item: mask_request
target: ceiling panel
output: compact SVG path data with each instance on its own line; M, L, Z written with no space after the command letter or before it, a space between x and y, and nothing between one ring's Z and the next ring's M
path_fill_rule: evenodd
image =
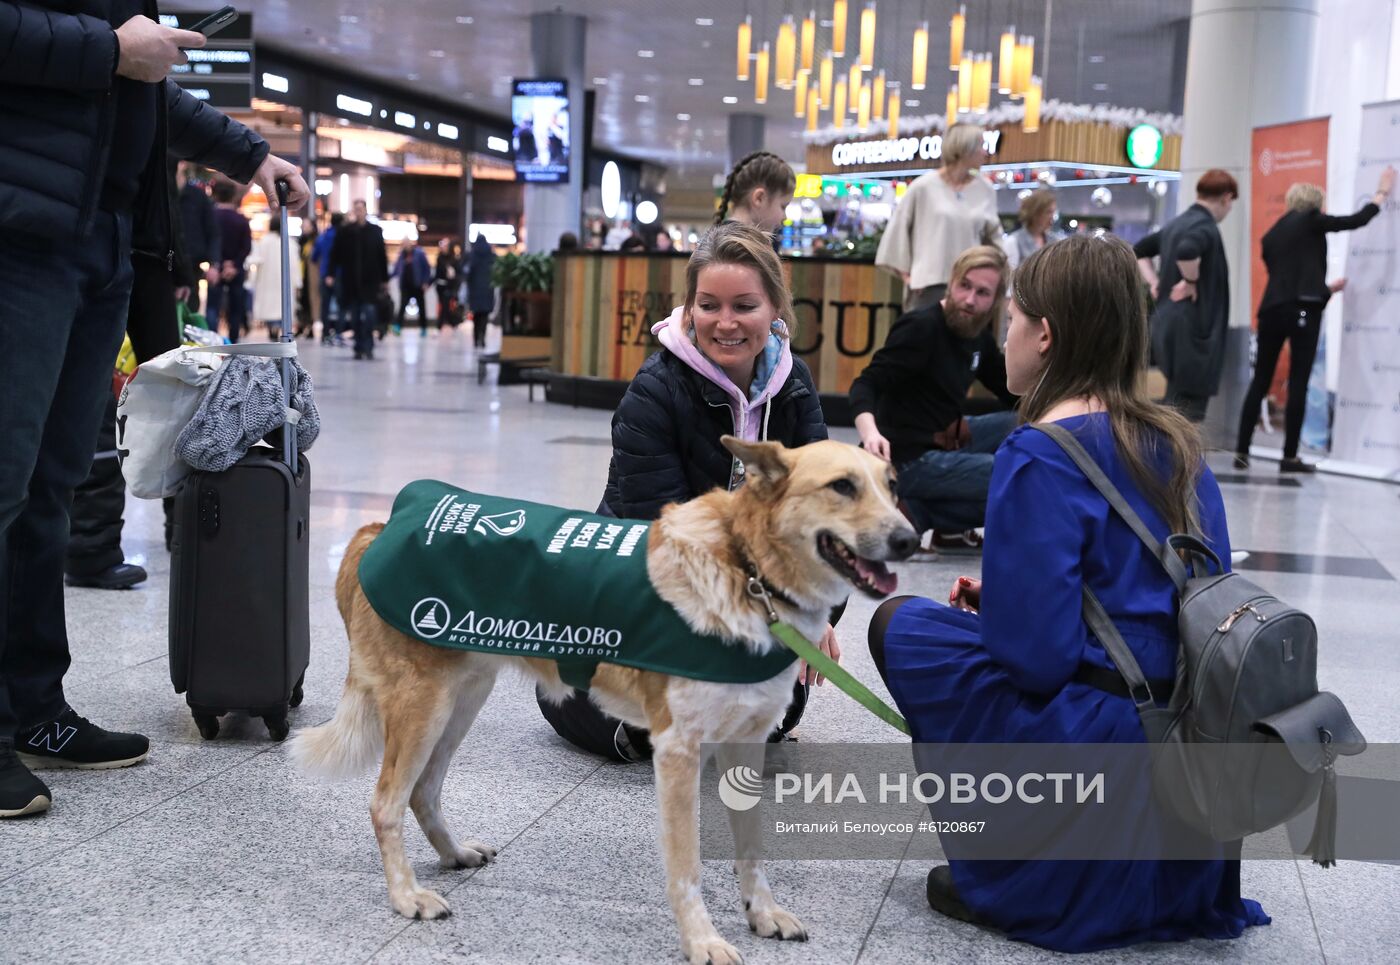
M755 36L774 35L786 4L715 0L701 4L671 0L587 0L562 7L588 18L587 76L598 92L594 138L602 145L668 166L672 183L701 184L724 170L727 158L727 116L734 111L758 112L768 116L768 147L795 161L803 159L802 121L793 116L793 93L770 88L768 105L754 105L752 83L735 80L735 28L747 8L754 18ZM256 38L293 47L303 54L505 116L509 111L510 78L531 74L529 14L559 7L550 0L531 0L515 5L429 0L374 6L348 0L246 0L239 7L254 12ZM1046 75L1046 98L1167 110L1179 99L1182 32L1173 25L1189 16L1190 0L1053 0L1048 58L1043 54L1046 1L968 3L968 43L989 50L1007 21L1039 38L1037 65ZM906 115L940 112L950 72L945 66L952 0L884 0L878 4L877 61L907 83L914 25L925 15L931 23L929 90L905 92L921 102L905 109ZM830 27L817 31L819 56L830 44ZM818 0L818 19L829 20L832 0ZM860 3L850 3L852 42Z

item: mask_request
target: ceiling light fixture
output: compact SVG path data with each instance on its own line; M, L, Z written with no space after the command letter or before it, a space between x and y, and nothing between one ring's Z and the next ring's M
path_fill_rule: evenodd
M1003 95L1010 95L1013 89L1016 40L1015 28L1014 25L1007 27L1000 37L1000 55L997 91Z
M634 101L638 103L649 103L650 99L648 95L644 94L638 94L634 96Z
M754 80L755 84L755 103L760 104L765 104L767 99L770 63L770 43L765 40L758 53L755 64Z
M950 19L950 70L960 70L963 58L963 51L966 20L966 5L960 5L958 12Z
M833 32L831 48L834 57L841 58L845 56L845 46L848 29L847 16L848 18L847 0L834 0L833 11Z
M1041 78L1032 76L1026 90L1025 97L1025 111L1022 130L1026 133L1031 133L1039 131L1041 106Z
M455 19L456 23L460 25L472 25L474 22L474 18L470 16L457 16Z
M655 51L648 49L640 49L636 52L638 56L645 59L650 59L655 57Z
M822 109L826 109L831 106L834 65L832 52L827 50L822 60L819 73L819 98Z
M703 78L688 78L688 86L696 87L703 86L704 82Z
M889 83L887 109L890 139L897 139L899 135L899 124L901 108L900 93L900 85L896 82Z
M801 53L800 70L809 73L813 70L815 61L816 14L813 8L802 22L801 33Z
M691 120L691 115L688 113L678 113L675 118L679 121L685 122Z
M737 45L737 81L747 81L750 77L750 57L752 34L752 16L747 14L738 26Z
M605 86L609 83L608 78L604 77L594 77L591 82L596 86Z
M874 64L874 50L876 30L876 6L874 0L869 0L862 11L860 23L860 54L859 58L862 70L872 71Z
M794 111L795 117L800 118L805 117L808 95L810 74L806 72L798 72L795 83Z
M795 79L796 45L796 29L793 16L789 13L785 15L780 23L777 38L775 84L779 89L792 89Z
M697 26L713 26L714 22L713 18L696 18L695 22Z
M724 96L722 99L724 104L731 105L738 103L738 98L735 96Z
M922 20L913 35L913 44L911 74L911 89L916 90L925 90L926 83L929 40L929 26L927 20Z

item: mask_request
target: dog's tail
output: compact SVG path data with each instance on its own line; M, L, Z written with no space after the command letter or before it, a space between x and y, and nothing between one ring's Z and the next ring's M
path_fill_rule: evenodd
M342 697L332 720L323 725L298 731L290 743L290 752L295 763L302 772L328 779L346 779L362 773L375 763L383 749L383 732L373 694L356 673L355 633L352 625L358 587L358 567L365 550L383 528L383 523L363 527L348 544L337 578L336 595L337 603L351 638L350 668ZM360 606L367 605L361 596Z
M305 773L330 780L344 780L362 773L373 765L383 750L382 729L372 695L367 689L356 685L352 677L347 684L333 719L321 726L300 730L290 742L290 752L297 767Z

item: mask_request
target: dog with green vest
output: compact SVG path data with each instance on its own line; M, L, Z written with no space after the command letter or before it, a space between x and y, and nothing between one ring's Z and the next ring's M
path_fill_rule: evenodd
M451 913L444 897L418 884L403 845L404 811L410 807L444 867L477 867L496 856L489 844L455 838L444 823L438 801L445 771L502 669L511 664L531 675L554 700L581 688L607 713L651 732L667 891L690 962L738 963L741 955L716 930L702 900L696 806L703 745L729 745L720 768L761 761L763 744L785 711L799 669L795 657L769 628L784 623L809 640L820 638L830 610L855 588L877 599L895 591L896 579L885 563L909 557L919 539L896 504L895 471L879 458L850 445L826 440L797 448L725 437L724 445L746 465L747 485L667 507L654 523L631 521L482 496L436 482L413 483L400 494L389 522L366 526L350 541L339 571L335 595L350 641L349 673L337 712L328 724L297 733L291 751L304 771L328 777L350 777L383 760L370 810L394 910L409 918L434 919ZM805 940L802 922L776 903L759 860L736 861L747 921L759 936ZM758 809L730 813L741 855L759 834Z

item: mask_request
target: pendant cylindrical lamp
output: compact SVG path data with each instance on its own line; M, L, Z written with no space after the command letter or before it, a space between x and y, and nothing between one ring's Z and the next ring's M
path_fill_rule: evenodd
M746 15L738 27L737 50L737 80L746 81L750 79L750 61L752 34L752 20L750 15Z
M809 87L809 74L805 72L799 72L796 77L795 86L795 117L801 118L805 116Z
M838 130L844 126L847 103L847 82L844 76L835 81L834 94L833 113L832 118L833 124Z
M871 116L871 98L872 90L870 84L866 84L861 87L859 98L857 117L857 125L859 130L863 132L869 128Z
M973 62L970 54L965 51L959 67L959 72L957 85L959 93L958 102L959 113L971 111L973 88L974 90L973 71Z
M946 103L945 126L945 130L956 123L960 100L960 92L957 84L951 84L948 90Z
M760 104L765 104L767 100L770 62L770 43L766 40L759 50L756 58L754 79L755 83L755 103Z
M976 88L973 109L982 112L988 111L990 107L991 79L992 69L992 55L988 53L980 54L974 64L974 80Z
M816 11L812 9L802 23L801 28L800 61L799 69L805 72L811 72L815 67Z
M1042 96L1041 78L1033 76L1028 85L1024 100L1025 111L1022 130L1026 133L1032 133L1038 131L1040 126L1041 100Z
M998 92L1003 95L1010 95L1013 89L1016 37L1014 30L1014 26L1010 26L1000 37L999 59L998 66Z
M851 114L855 114L858 110L860 90L865 86L863 78L863 71L857 58L852 64L848 74L848 103Z
M962 5L950 20L950 69L959 70L962 61L966 20L965 5Z
M812 84L808 91L806 126L807 131L815 131L818 129L820 109L818 97L818 92L816 86Z
M834 68L832 52L828 51L824 56L821 63L819 75L819 92L820 102L823 109L830 108L832 100L832 89Z
M886 76L884 70L880 70L876 74L872 87L872 102L871 109L873 118L877 120L883 119L885 115L886 93Z
M775 85L780 89L791 89L794 83L796 55L796 31L792 14L787 14L780 23L777 38L776 56Z
M899 83L889 83L887 95L887 111L889 130L888 138L895 139L899 137L899 123L901 106L900 87Z
M872 0L866 3L861 13L860 28L860 42L859 59L862 69L868 71L873 70L873 64L876 30L876 11L875 4Z
M834 0L833 9L833 28L831 50L834 57L841 58L845 56L845 46L848 29L847 19L848 15L848 7L847 0Z
M911 67L911 89L916 90L925 90L927 69L929 34L928 21L923 21L915 30L913 38L913 47Z
M1012 90L1012 94L1016 96L1023 96L1028 90L1033 69L1034 49L1034 39L1029 36L1022 36L1016 45Z

